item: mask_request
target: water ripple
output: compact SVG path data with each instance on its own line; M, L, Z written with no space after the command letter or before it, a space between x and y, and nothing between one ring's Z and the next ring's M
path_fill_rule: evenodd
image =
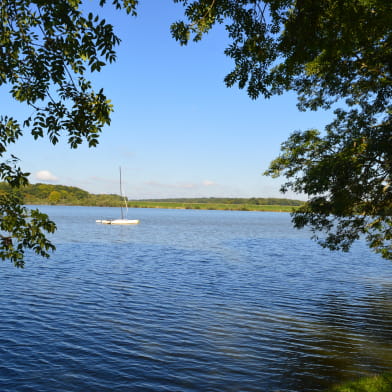
M291 230L286 214L221 213L197 211L145 211L140 227L127 230L95 225L93 218L98 209L50 210L62 212L56 219L59 225L58 250L51 260L30 262L22 272L4 263L0 280L0 296L2 315L0 327L0 390L13 392L92 391L273 391L292 392L321 391L333 383L362 374L392 369L392 265L369 253L361 244L349 254L331 253L319 248L303 235Z

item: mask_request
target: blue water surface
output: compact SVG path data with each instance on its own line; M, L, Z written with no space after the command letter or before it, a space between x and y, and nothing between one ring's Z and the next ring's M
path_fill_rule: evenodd
M40 208L58 223L58 231L52 238L58 249L48 261L29 254L25 269L16 269L8 262L2 262L0 277L0 391L24 392L83 391L174 391L185 392L208 391L321 391L337 382L392 369L392 264L371 253L363 243L356 244L350 253L330 252L309 240L309 232L292 230L289 213L184 210L134 209L129 211L129 219L140 219L140 225L123 227L95 224L96 219L118 217L118 210L110 208L45 206Z

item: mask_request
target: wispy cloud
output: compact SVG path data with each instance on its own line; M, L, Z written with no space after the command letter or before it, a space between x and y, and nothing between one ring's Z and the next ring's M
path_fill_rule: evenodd
M42 170L35 173L35 178L40 181L54 182L58 181L58 178L48 170Z

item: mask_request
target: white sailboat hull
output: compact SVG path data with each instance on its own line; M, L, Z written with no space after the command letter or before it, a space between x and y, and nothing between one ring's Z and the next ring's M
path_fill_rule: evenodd
M138 224L139 222L139 220L120 219L116 219L112 220L96 220L96 223L106 224L115 225L129 225Z
M106 220L104 219L100 220L96 220L96 223L112 225L134 225L139 223L139 220L135 219L134 220L126 219L126 214L128 210L127 200L123 192L122 184L121 167L120 168L120 194L123 199L124 199L125 209L125 214L123 214L123 207L121 207L121 219L116 219Z

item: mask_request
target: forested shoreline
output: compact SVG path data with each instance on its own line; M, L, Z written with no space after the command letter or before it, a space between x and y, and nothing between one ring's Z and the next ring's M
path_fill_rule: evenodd
M248 210L257 211L290 211L294 208L303 204L303 201L280 198L219 198L212 197L208 198L178 198L160 199L128 200L128 206L134 208L162 208L185 209ZM29 184L23 188L13 189L6 183L0 183L0 193L7 193L11 192L22 198L24 204L29 205L66 205L116 207L122 205L123 201L121 195L111 194L92 194L80 188L71 186L45 184L41 183L33 184Z
M120 195L110 194L92 194L80 188L76 187L61 185L55 185L39 183L35 184L28 184L27 186L16 189L12 189L7 183L0 183L0 192L3 193L12 192L22 198L24 204L29 205L63 205L96 206L120 206L123 200Z

